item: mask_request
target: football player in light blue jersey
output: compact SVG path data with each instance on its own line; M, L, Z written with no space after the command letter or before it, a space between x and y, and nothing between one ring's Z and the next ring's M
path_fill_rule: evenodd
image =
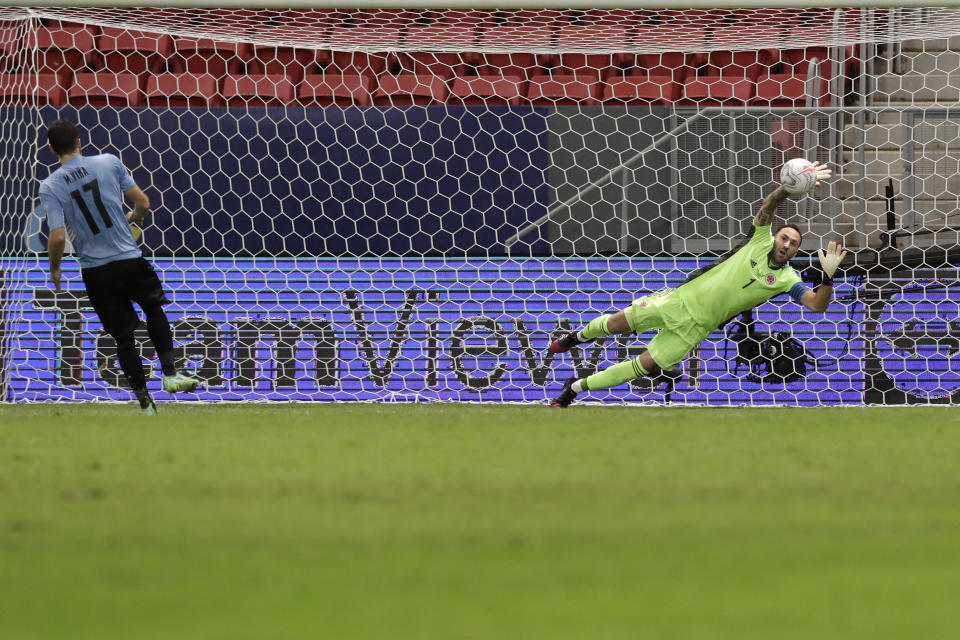
M61 263L68 232L77 255L88 297L105 329L116 341L120 365L145 415L156 415L156 407L147 390L143 366L134 341L134 332L140 321L131 303L135 302L144 310L149 335L163 368L163 389L169 392L194 391L201 381L176 370L171 327L162 306L168 301L152 265L143 258L133 233L150 212L150 201L117 157L110 154L83 157L77 124L61 118L48 126L47 136L51 150L58 155L62 166L41 182L39 191L41 214L46 216L50 232L48 248L51 281L57 291L61 289L62 272ZM134 209L125 214L124 195L134 203Z

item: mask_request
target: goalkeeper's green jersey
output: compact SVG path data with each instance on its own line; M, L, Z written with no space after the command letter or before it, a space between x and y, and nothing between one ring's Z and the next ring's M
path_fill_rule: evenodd
M680 286L676 291L686 308L698 324L712 329L742 312L757 306L779 294L790 292L798 299L800 290L804 288L799 275L789 264L781 266L771 266L768 255L775 245L770 226L755 226L754 234L747 244L731 256L703 274Z

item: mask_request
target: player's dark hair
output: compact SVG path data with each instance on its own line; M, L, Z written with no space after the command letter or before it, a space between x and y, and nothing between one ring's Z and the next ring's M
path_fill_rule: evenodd
M779 232L785 228L790 228L796 231L800 237L800 242L802 245L802 239L803 235L801 230L796 224L790 223L786 223L777 228L776 232L774 234L775 237Z
M47 137L48 141L55 153L60 156L73 152L76 148L79 137L79 130L76 124L72 121L68 119L59 119L48 124Z

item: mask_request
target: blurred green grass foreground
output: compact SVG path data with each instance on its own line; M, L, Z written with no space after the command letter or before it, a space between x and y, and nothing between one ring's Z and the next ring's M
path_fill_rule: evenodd
M167 405L156 419L141 418L133 406L0 406L0 639L350 639L653 638L690 639L960 638L960 415L955 408L781 409L634 408L425 405Z

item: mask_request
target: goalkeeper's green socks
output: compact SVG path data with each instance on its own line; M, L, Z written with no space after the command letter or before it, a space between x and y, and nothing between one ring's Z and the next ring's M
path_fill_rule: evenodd
M579 381L583 391L606 389L649 374L640 362L640 355L630 360L619 363Z
M592 319L578 334L577 337L580 342L587 342L602 337L610 335L608 329L608 320L612 317L609 313Z

